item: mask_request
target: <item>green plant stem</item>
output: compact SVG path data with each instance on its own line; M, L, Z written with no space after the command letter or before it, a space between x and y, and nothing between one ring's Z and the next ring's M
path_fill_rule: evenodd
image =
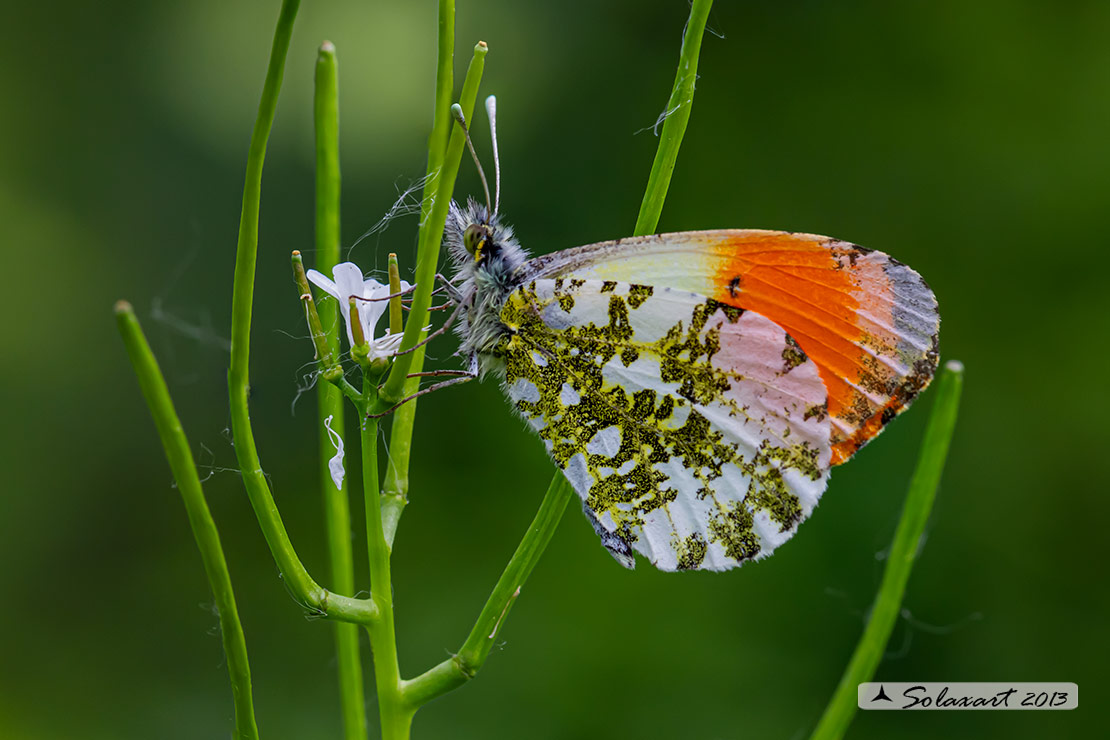
M438 43L436 88L432 127L428 141L428 160L421 202L418 243L424 243L429 225L428 214L434 199L445 157L452 121L450 113L453 89L454 20L454 0L440 0L438 19ZM391 426L389 460L383 490L383 521L387 542L392 546L398 522L407 502L408 476L412 437L417 405L415 398L395 412ZM414 350L410 373L419 373L423 369L426 347L422 345ZM420 377L406 379L402 397L414 395L419 389ZM421 342L427 334L420 334Z
M319 586L307 572L293 548L265 477L258 455L249 416L249 349L260 204L261 180L267 141L273 120L293 24L300 0L284 0L279 16L257 118L252 133L248 156L234 274L232 317L231 357L228 377L231 418L236 454L245 488L272 554L290 590L304 607L328 617L360 623L370 623L375 617L374 605L368 600L359 600L333 593Z
M684 36L675 82L666 110L659 146L651 170L634 232L637 236L655 233L662 210L683 137L689 120L693 101L700 47L712 0L694 0Z
M320 47L315 67L314 111L316 162L316 268L328 276L339 259L340 243L340 173L338 143L338 97L337 62L334 45L325 41ZM326 425L345 442L344 405L341 391L331 383L317 383L319 452L319 480L323 496L332 588L337 592L351 597L355 592L348 488L346 476L336 487L328 463L336 452ZM368 734L358 625L338 622L334 625L341 707L346 740L364 740ZM338 303L329 296L321 301L318 311L325 336L333 350L327 364L337 365L341 323Z
M963 365L952 360L944 366L937 382L934 404L897 528L890 549L881 584L862 636L834 694L812 736L812 740L834 740L842 738L858 708L857 686L872 678L881 659L900 610L906 587L931 510L955 426L963 381Z
M235 708L235 739L252 740L258 738L253 706L250 671L245 640L238 613L230 576L216 526L207 505L188 441L174 407L167 385L130 304L120 301L115 308L118 326L143 394L155 422L159 436L184 503L192 530L217 607L224 650L226 655Z
M416 283L401 349L409 348L416 344L426 325L441 244L452 193L465 146L465 135L460 127L454 127L450 135L443 165L440 170L435 197L428 214L428 222L420 234L416 273ZM415 353L397 355L381 393L376 412L384 411L401 399ZM485 43L480 41L474 48L474 53L465 78L460 103L465 116L470 121L484 67L484 59L488 49Z
M378 620L368 628L372 650L383 740L402 740L408 738L414 712L402 702L401 684L395 634L389 548L385 541L382 527L378 470L377 438L378 424L375 418L362 418L361 423L361 442L366 524L372 597L379 616ZM366 391L368 396L373 393L373 384L368 379Z
M497 583L481 612L469 636L458 653L418 677L404 682L403 689L405 704L415 709L469 681L483 665L509 612L521 589L549 543L573 494L573 490L562 474L558 474L552 481L534 519Z
M428 140L428 160L422 196L418 244L425 243L424 233L429 227L428 214L435 195L444 161L452 119L450 113L453 89L454 17L454 0L439 0L437 70L432 128ZM400 516L406 504L409 485L408 472L417 401L413 400L396 411L392 419L387 470L383 488L383 521L387 542L392 545ZM426 347L422 346L414 351L410 372L420 372L423 368ZM419 389L420 377L406 379L402 396L413 395Z
M446 209L441 222L432 217L432 205L437 202L449 204L461 156L461 146L452 166L448 165L448 144L453 120L450 113L452 86L452 64L454 37L454 4L452 0L443 0L439 7L439 50L434 118L432 131L429 137L428 164L421 209L418 255L418 262L423 259L431 268L433 275L425 287L431 290L446 216ZM386 540L391 548L398 524L408 499L411 448L417 401L413 400L405 404L395 412L391 427L387 472L383 488L382 513ZM485 47L481 45L476 50L464 81L461 102L464 111L472 113L484 64ZM425 347L421 346L411 353L411 364L406 372L417 373L423 370ZM412 396L419 389L420 377L404 379L400 397ZM441 192L442 173L450 171L450 186ZM409 326L415 321L414 313L410 312ZM426 335L420 333L418 341ZM414 325L422 328L423 322Z

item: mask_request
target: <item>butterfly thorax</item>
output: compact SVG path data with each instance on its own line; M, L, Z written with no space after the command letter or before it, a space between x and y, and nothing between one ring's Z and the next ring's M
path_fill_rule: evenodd
M498 347L507 340L508 330L499 317L508 295L520 286L522 279L518 269L528 261L528 254L518 243L510 226L501 223L496 215L490 218L486 207L470 200L464 208L455 203L451 204L444 234L444 243L455 266L453 281L462 298L463 312L456 324L456 330L462 341L461 353L479 356L483 372L497 367Z

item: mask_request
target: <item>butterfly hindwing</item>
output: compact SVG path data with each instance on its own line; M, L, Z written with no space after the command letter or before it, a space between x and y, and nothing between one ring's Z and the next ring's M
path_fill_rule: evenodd
M817 367L779 325L759 314L681 289L591 279L559 278L530 280L510 295L500 315L510 333L498 352L505 369L505 389L512 402L538 433L600 526L664 569L726 569L765 555L788 538L812 510L825 487L832 452L826 390Z
M647 283L686 290L762 314L786 330L818 368L828 390L829 413L832 424L833 464L840 464L871 439L929 383L936 369L939 320L934 294L916 272L889 256L824 236L757 230L721 230L656 235L590 245L535 258L526 265L530 278L562 276Z

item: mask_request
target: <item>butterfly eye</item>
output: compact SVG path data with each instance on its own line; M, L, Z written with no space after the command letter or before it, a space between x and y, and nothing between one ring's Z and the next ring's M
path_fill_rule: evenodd
M465 230L463 236L464 245L468 253L476 257L483 243L488 235L488 230L484 227L478 224L471 224Z
M472 223L463 233L463 245L466 249L474 258L475 262L482 261L482 249L490 238L490 227L483 224Z

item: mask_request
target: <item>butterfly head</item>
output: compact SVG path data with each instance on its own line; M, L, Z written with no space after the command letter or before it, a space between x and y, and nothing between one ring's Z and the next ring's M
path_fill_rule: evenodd
M470 200L464 208L452 202L443 239L459 274L466 277L489 276L496 280L508 276L527 259L527 255L516 240L511 227L502 223L497 215L491 217L486 206Z

